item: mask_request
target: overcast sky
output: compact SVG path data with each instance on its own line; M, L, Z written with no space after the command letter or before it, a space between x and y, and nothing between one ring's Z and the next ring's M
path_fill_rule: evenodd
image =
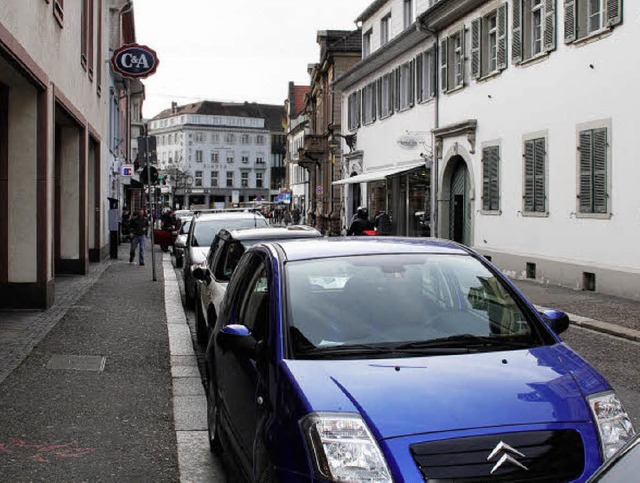
M160 63L155 74L143 81L146 87L146 98L143 109L144 117L149 118L170 107L173 100L181 105L200 100L210 100L282 104L287 96L288 81L292 81L299 85L309 85L307 65L319 61L319 47L316 41L317 30L352 30L356 28L354 21L374 0L229 0L134 0L137 43L149 46L157 52Z

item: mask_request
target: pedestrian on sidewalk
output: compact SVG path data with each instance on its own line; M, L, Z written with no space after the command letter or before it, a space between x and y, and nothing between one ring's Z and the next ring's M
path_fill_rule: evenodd
M149 227L149 220L144 216L144 212L141 208L133 217L130 222L131 240L129 263L133 263L135 256L136 249L139 245L139 265L144 266L144 249L146 241L147 232Z

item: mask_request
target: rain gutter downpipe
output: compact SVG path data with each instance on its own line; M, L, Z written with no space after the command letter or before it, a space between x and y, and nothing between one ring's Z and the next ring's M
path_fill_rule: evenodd
M428 33L433 36L435 40L434 49L434 122L432 132L432 175L431 180L432 184L431 195L431 237L438 237L438 202L439 170L438 161L439 155L435 135L433 131L439 128L439 81L438 69L440 64L439 59L439 44L440 46L438 32L430 29L419 20L417 23L417 29Z

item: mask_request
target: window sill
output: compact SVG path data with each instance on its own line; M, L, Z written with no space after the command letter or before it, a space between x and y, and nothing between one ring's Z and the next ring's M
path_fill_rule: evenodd
M480 214L485 215L494 216L498 216L502 215L502 211L500 210L479 210Z
M522 66L526 66L530 65L537 64L546 60L549 56L549 52L542 52L540 53L535 55L527 59L522 60L521 62L516 65Z
M592 219L607 220L611 219L612 215L612 213L582 213L578 212L574 214L577 219Z
M478 82L482 82L487 81L496 77L500 74L501 74L502 70L500 69L496 69L498 70L492 71L482 76L477 79Z
M453 94L463 90L466 87L465 84L463 84L450 89L449 89L443 93L447 94Z
M549 216L549 212L547 211L543 212L523 211L522 212L518 212L520 213L522 217L539 218L548 218Z
M434 97L433 95L429 97L420 101L418 101L418 104L423 105L423 104L427 104L435 100L435 95Z
M612 29L611 27L605 27L603 28L588 34L584 37L578 38L570 43L577 46L582 46L602 39L607 37L611 35Z

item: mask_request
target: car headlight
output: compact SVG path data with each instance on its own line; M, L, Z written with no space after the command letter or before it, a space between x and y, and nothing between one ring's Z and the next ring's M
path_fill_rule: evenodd
M314 466L315 471L318 476L332 481L353 481L390 482L392 478L384 457L380 449L367 426L360 416L356 414L332 413L313 413L304 417L300 422Z
M614 392L607 392L593 395L587 398L591 410L598 428L603 458L606 461L618 451L635 433L631 420L624 409L621 402Z

